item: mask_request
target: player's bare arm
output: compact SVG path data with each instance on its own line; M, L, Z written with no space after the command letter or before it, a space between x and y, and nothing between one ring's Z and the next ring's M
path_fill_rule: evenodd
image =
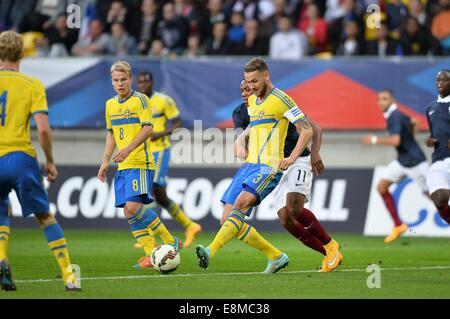
M367 135L362 138L362 142L365 144L370 144L374 145L376 144L392 146L396 147L400 145L401 141L400 135L397 134L391 135L388 137L380 137L376 135L372 134L368 135Z
M103 182L107 181L106 180L106 175L109 167L109 163L113 153L116 147L116 145L113 132L108 130L107 134L104 153L102 162L100 168L98 172L98 178Z
M46 158L45 172L49 181L52 182L57 179L58 173L55 164L53 156L52 145L52 132L48 120L48 115L44 113L34 113L34 119L36 123L38 135L38 139Z
M279 164L278 169L285 170L291 166L305 149L309 143L313 136L313 130L309 120L305 117L304 119L294 124L296 128L299 133L299 138L297 142L295 147L291 153L290 156L282 160Z
M313 131L312 143L311 148L311 163L313 171L313 174L316 176L322 175L324 171L324 165L321 158L320 154L320 150L322 142L322 131L320 126L315 122L311 119L309 119L309 123L311 124Z
M170 136L173 132L175 130L178 128L182 127L182 122L180 117L177 117L171 120L171 125L163 131L159 132L154 132L151 137L151 141L154 141L159 139L165 136Z
M153 128L151 125L144 125L139 133L131 143L126 147L118 151L116 155L113 157L113 161L116 162L121 162L127 158L129 154L148 139L152 136Z
M250 124L237 138L234 143L234 156L244 161L248 154L247 144L247 140L250 133Z

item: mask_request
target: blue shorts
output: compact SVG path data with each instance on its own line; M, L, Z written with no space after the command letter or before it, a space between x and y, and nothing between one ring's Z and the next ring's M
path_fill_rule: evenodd
M153 152L153 154L155 162L155 174L153 182L159 186L163 187L167 186L167 178L170 160L170 148L167 148L161 151Z
M49 213L49 204L47 194L44 187L42 178L36 158L22 152L13 152L0 157L0 208L3 210L8 204L8 194L14 189L22 208L22 215L26 217L32 214Z
M225 204L234 204L237 198L242 191L250 192L256 196L257 200L255 205L259 205L260 202L272 192L278 184L283 174L282 172L267 165L261 164L244 163L235 175L230 185L222 197L221 202ZM248 215L251 211L249 209Z
M139 202L146 204L153 202L153 198L151 194L153 181L154 171L145 169L126 169L117 171L114 179L115 197L115 207L124 207L127 202Z

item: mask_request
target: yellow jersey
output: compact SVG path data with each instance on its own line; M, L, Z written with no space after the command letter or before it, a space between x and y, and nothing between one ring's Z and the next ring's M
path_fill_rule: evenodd
M159 92L154 92L150 99L152 107L153 113L153 131L154 133L165 131L167 122L179 116L179 111L174 100L170 96L163 94ZM171 146L170 141L168 134L152 142L151 147L152 151L161 151Z
M275 168L284 157L284 145L289 122L296 123L305 119L305 114L301 111L293 100L285 93L277 88L273 88L270 94L261 102L255 95L250 96L248 101L250 120L250 131L248 149L248 155L245 162L257 164L265 164Z
M117 148L120 150L128 146L134 140L141 130L143 125L152 125L152 114L150 100L146 95L133 91L128 98L121 100L117 95L106 102L105 113L107 129L113 132ZM124 161L118 163L118 170L131 169L153 169L155 168L153 155L150 150L150 140L147 140L130 153Z
M48 113L48 108L44 86L39 80L16 71L0 70L0 157L12 152L20 151L34 157L36 156L36 152L31 142L30 131L30 119L31 115L41 112Z

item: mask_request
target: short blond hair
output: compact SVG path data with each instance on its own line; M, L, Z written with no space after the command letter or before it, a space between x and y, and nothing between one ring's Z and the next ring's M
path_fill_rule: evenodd
M124 61L117 61L112 65L110 70L111 74L115 71L120 72L122 72L128 74L131 79L132 75L132 70L131 66L128 62Z
M269 70L269 68L266 62L261 57L258 57L251 59L245 66L243 71L247 73L256 71L260 72L264 72Z
M22 38L20 34L14 31L5 31L0 34L0 60L4 61L13 62L17 62L22 59L23 55L23 42Z

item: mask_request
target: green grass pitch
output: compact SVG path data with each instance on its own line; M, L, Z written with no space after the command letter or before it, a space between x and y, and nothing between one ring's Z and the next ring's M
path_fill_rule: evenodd
M286 252L291 260L289 266L275 275L264 275L259 273L266 267L266 259L261 253L248 247L238 240L232 240L213 260L207 270L199 269L194 252L194 245L181 251L181 264L177 271L168 275L160 275L152 269L135 269L130 266L141 256L141 252L133 247L134 241L128 231L66 230L73 263L81 267L83 293L68 293L64 291L61 279L57 279L59 270L46 244L43 234L38 230L12 229L9 254L14 277L18 288L17 292L0 292L0 299L7 298L236 298L437 298L449 298L450 266L450 239L438 238L402 238L386 246L382 238L339 234L334 236L341 244L344 260L338 271L330 273L316 273L322 258L319 254L303 246L287 233L263 233L264 236ZM366 280L371 274L366 271L368 264L379 264L381 268L381 288L368 289ZM196 243L208 244L212 238L213 233L202 233ZM182 233L174 233L182 238Z

